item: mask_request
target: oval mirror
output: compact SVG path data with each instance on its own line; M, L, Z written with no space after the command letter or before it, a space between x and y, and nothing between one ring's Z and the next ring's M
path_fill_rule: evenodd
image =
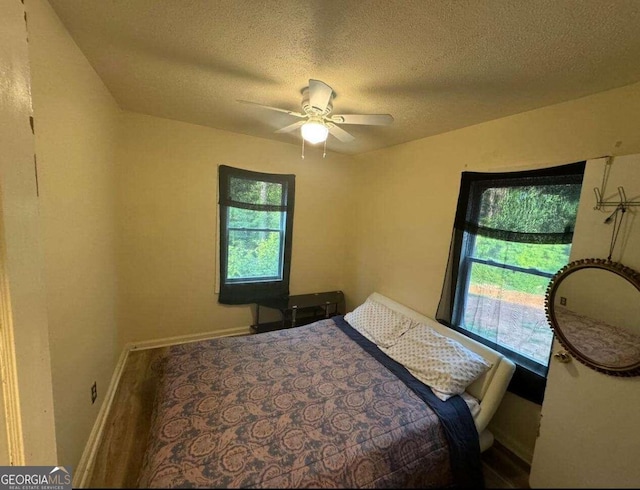
M621 376L640 376L640 275L635 271L618 263L602 259L583 259L572 262L556 273L549 284L545 300L545 306L548 320L561 345L581 362L591 368L607 374Z

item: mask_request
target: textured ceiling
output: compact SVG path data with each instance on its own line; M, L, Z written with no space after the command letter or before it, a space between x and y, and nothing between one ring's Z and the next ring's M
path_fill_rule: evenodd
M352 154L385 147L587 95L640 81L640 0L286 0L48 0L121 107L128 110L291 143L300 142L299 133L276 134L272 132L297 120L293 116L235 102L238 98L300 112L301 92L311 77L326 82L335 90L334 113L391 113L396 121L389 127L343 125L357 139L343 144L330 135L327 149Z

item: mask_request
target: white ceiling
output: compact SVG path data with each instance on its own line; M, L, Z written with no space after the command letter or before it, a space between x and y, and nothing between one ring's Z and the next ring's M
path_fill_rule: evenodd
M49 0L61 20L123 109L291 143L300 142L299 133L277 135L272 132L297 120L293 116L235 102L238 98L300 112L301 92L311 77L326 82L335 90L334 113L391 113L396 121L389 127L343 125L357 140L343 144L330 135L327 149L352 154L385 147L576 98L640 81L640 0L170 0Z

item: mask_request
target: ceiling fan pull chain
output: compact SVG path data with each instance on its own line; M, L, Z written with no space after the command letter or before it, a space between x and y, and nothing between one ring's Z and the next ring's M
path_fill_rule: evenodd
M323 158L327 157L326 156L326 138L324 142Z
M303 137L302 140L302 151L301 158L303 159L305 158L304 153L305 145L305 141Z

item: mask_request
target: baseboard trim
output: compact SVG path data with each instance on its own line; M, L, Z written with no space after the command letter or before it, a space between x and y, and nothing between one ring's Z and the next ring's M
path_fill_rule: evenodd
M72 484L73 488L86 488L92 472L96 454L103 434L107 416L111 408L129 353L129 349L125 346L115 367L109 386L88 440L77 468L74 475Z
M130 352L135 351L181 344L214 338L246 335L252 333L251 327L237 327L211 332L170 337L159 339L126 343L114 370L109 386L79 463L74 475L72 484L73 488L86 488L92 475L95 459L104 430L107 418L110 411Z
M252 333L251 328L247 326L248 327L237 327L220 330L213 332L209 332L169 337L151 340L130 342L125 346L130 350L141 350L168 346L222 337L247 335Z
M507 434L501 431L496 427L492 427L492 431L494 434L496 442L497 442L511 452L526 464L531 465L533 457L533 452Z

